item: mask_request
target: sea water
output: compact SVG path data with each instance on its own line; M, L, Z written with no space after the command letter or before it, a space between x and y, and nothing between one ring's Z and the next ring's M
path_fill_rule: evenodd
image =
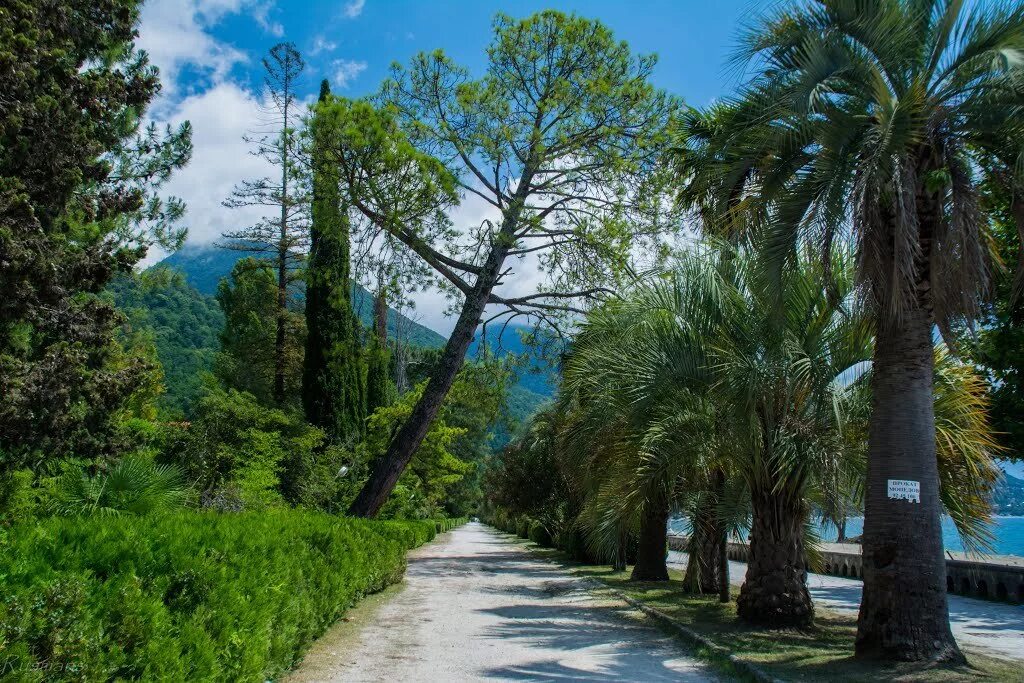
M992 551L996 554L1024 556L1024 516L995 516L992 521L991 530L994 538ZM942 521L943 537L945 548L951 551L963 551L964 547L952 519L944 515ZM852 517L847 520L846 534L848 538L860 536L863 530L863 517ZM835 527L830 524L819 524L819 533L821 541L832 542L836 540L837 534ZM678 533L687 533L689 529L686 520L682 518L673 518L671 524L672 530Z
M1013 555L1024 556L1024 516L995 516L992 521L990 529L994 538L992 552L1001 555ZM963 552L964 546L952 518L944 515L942 519L943 542L946 550ZM863 531L863 517L854 517L847 520L846 534L848 538L860 536ZM836 541L837 533L834 525L819 525L819 533L822 541Z

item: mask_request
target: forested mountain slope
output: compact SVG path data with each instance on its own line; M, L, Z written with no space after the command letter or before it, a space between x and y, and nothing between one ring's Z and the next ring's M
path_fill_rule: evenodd
M202 373L211 370L218 347L218 335L224 323L223 315L214 297L220 279L228 275L235 262L247 254L213 247L189 246L168 257L136 279L121 278L112 283L109 289L117 305L127 314L134 330L152 329L158 356L164 368L167 393L160 399L164 408L185 414L202 387ZM530 347L523 342L523 334L530 330L522 326L509 325L500 336L492 330L486 345L498 356L527 354L526 361L518 373L518 382L510 388L506 408L514 423L524 421L555 393L555 371L549 364L532 356ZM444 336L403 316L394 310L389 310L389 336L398 331L415 346L438 348L445 342ZM372 322L372 297L362 286L354 285L354 307L364 325ZM509 437L502 428L496 436L498 446L504 444ZM476 356L480 347L479 333L469 355Z
M128 318L132 331L151 330L158 357L163 369L166 392L160 399L161 406L173 413L187 414L202 389L202 374L211 370L219 346L218 337L224 324L224 316L215 299L196 290L181 273L163 269L151 269L138 278L120 277L111 282L108 289L116 305Z
M197 245L188 246L170 255L158 264L181 272L192 286L202 294L212 296L216 294L218 284L222 278L230 274L232 268L237 261L252 254L209 246ZM389 308L388 321L388 332L390 337L399 334L413 345L431 348L442 346L446 340L443 336ZM372 322L372 295L359 284L353 284L353 307L363 324L369 326Z

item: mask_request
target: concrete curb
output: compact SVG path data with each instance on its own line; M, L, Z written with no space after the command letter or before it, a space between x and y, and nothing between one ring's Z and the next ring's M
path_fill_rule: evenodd
M586 578L584 582L593 587L609 591L614 596L678 633L682 638L691 644L706 648L728 659L733 666L740 672L750 676L759 683L785 683L782 680L771 676L755 665L734 655L726 648L715 643L703 635L663 612L629 596L596 579Z

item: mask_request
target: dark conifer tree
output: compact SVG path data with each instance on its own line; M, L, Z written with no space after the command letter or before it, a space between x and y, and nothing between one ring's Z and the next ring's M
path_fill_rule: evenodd
M332 441L344 441L361 433L366 413L364 371L358 322L352 309L350 273L350 238L347 211L340 205L339 179L336 167L321 163L317 148L327 134L314 111L311 123L313 174L313 197L310 251L307 265L306 318L308 331L303 376L303 406L309 422L324 429ZM323 80L319 102L325 102L331 98L328 82Z
M160 89L157 71L134 46L140 2L136 0L6 0L0 7L0 286L0 487L11 470L70 455L100 460L132 446L117 425L133 396L151 382L153 359L133 354L118 341L117 331L124 319L100 293L115 274L129 272L153 243L174 250L185 236L175 223L184 210L180 200L160 200L158 189L191 155L191 130L187 122L174 130L140 126L147 107Z
M395 393L389 376L390 364L390 356L387 337L387 292L385 284L380 284L378 293L374 296L373 329L367 349L367 414L370 415L379 408L390 404Z

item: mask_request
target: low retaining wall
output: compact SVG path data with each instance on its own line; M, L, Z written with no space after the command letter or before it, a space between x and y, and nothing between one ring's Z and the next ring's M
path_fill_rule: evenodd
M963 553L947 552L947 592L970 597L1024 604L1024 557L989 555L981 559ZM860 544L821 543L821 573L842 577L863 578L863 562ZM749 549L745 542L731 541L728 547L729 560L747 562ZM684 535L669 534L668 544L671 550L685 551L687 539Z

